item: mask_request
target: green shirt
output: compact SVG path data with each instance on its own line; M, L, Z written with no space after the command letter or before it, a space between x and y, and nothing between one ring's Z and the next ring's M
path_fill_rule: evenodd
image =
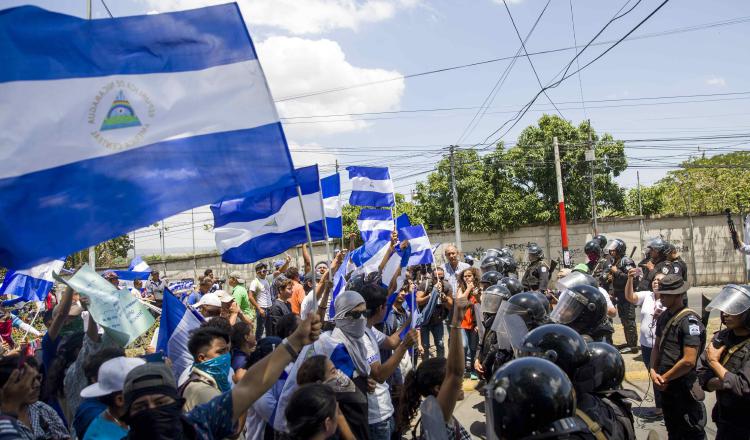
M232 294L241 312L251 319L255 317L255 312L249 300L248 296L248 292L244 285L237 285L232 289Z

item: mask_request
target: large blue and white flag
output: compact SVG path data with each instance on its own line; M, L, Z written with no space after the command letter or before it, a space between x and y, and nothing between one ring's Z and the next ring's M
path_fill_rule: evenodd
M357 225L363 241L368 242L376 235L380 239L389 239L391 232L395 229L391 210L373 209L362 209L357 220Z
M7 213L0 220L0 266L28 267L99 243L193 207L241 195L252 196L294 184L293 165L281 125L252 41L236 3L179 12L108 19L86 20L29 6L0 10L0 212Z
M19 302L38 301L44 301L54 285L53 273L59 273L64 265L64 260L54 260L25 270L9 270L6 274L2 284L0 286L0 295L8 295L15 298L4 301L2 305L7 307Z
M395 204L393 184L387 167L373 167L351 166L347 168L352 187L352 191L349 200L350 204L356 206L387 207L393 207Z
M265 194L225 201L210 206L214 217L214 228L216 244L222 255L222 261L235 264L251 263L280 254L293 246L308 242L296 184ZM324 216L321 204L321 192L317 164L296 170L297 180L302 193L302 201L313 241L325 240Z
M193 364L193 357L187 349L190 332L199 327L204 319L200 314L184 305L180 300L167 289L165 288L156 347L157 351L163 351L171 361L175 377L180 377L181 373Z
M403 227L398 230L399 240L403 241L408 239L411 249L411 254L408 265L411 266L425 264L432 264L434 261L434 257L432 247L426 232L422 225Z
M139 256L137 256L132 259L127 271L123 270L118 270L114 271L120 280L128 281L139 280L145 280L149 278L151 271L150 265Z
M367 241L361 246L355 249L351 253L351 260L360 272L367 273L377 271L388 250L390 242L390 238L386 239L380 236L374 235L371 240Z
M320 182L326 219L328 234L329 238L339 238L343 237L342 208L340 197L341 190L340 179L340 175L337 173L330 176L323 178Z

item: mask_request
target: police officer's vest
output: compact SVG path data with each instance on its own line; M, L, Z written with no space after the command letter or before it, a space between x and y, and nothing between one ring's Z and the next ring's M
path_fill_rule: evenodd
M594 436L598 440L608 440L602 429L601 426L590 417L581 409L576 409L576 414L586 425L590 431Z
M683 318L691 314L695 316L700 320L700 316L696 312L691 309L686 307L672 317L670 319L667 323L663 330L661 335L659 347L658 347L660 352L662 348L664 341L668 338L674 338L676 343L676 335L674 332L677 327Z
M540 272L542 267L544 267L549 279L549 267L544 261L540 259L530 264L527 268L522 278L522 284L524 288L532 290L538 290L541 282L540 279Z
M729 371L735 373L741 369L742 362L750 352L750 336L748 338L726 349L725 353L721 356L720 363Z

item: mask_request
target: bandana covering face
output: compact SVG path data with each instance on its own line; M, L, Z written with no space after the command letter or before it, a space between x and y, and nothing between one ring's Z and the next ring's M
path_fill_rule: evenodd
M199 363L195 363L194 367L210 375L216 382L222 392L230 391L231 387L228 379L231 363L231 357L229 353L226 353L215 358Z
M365 302L359 293L352 291L345 291L338 295L334 303L336 313L334 317L336 327L332 333L333 338L342 342L344 345L355 366L358 373L363 376L369 376L370 372L370 368L369 364L366 360L366 349L363 341L363 337L365 332L366 320L364 317L353 319L346 317L346 314Z

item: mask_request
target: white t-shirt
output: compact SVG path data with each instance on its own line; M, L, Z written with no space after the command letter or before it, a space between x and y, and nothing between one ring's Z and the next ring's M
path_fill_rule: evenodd
M600 293L601 291L606 301L608 309L614 307L614 305L611 300L609 293L604 289L601 287L599 287Z
M301 304L300 320L304 320L312 313L317 313L317 308L318 302L313 292L311 290L304 298ZM330 308L331 304L330 293L329 294L329 300L327 306L326 313L325 317L329 316Z
M639 342L642 346L649 347L653 347L655 339L655 327L654 316L657 310L665 311L665 307L661 305L660 300L656 300L653 292L649 291L639 291L634 293L638 299L637 306L641 306L641 318Z
M464 270L470 267L467 263L459 261L455 272L449 262L444 263L443 267L446 281L447 280L451 286L453 290L453 294L455 295L457 291L457 285L458 281L457 279L457 275Z
M389 418L393 415L394 411L388 384L384 382L376 384L374 392L367 394L368 402L368 424L373 424L378 423ZM371 365L376 362L380 363L379 345L387 338L384 334L376 329L366 328L365 333L364 343L366 351L367 362Z
M272 298L269 280L265 279L254 278L251 282L249 289L251 291L255 294L255 297L259 307L264 308L270 308L272 305Z

